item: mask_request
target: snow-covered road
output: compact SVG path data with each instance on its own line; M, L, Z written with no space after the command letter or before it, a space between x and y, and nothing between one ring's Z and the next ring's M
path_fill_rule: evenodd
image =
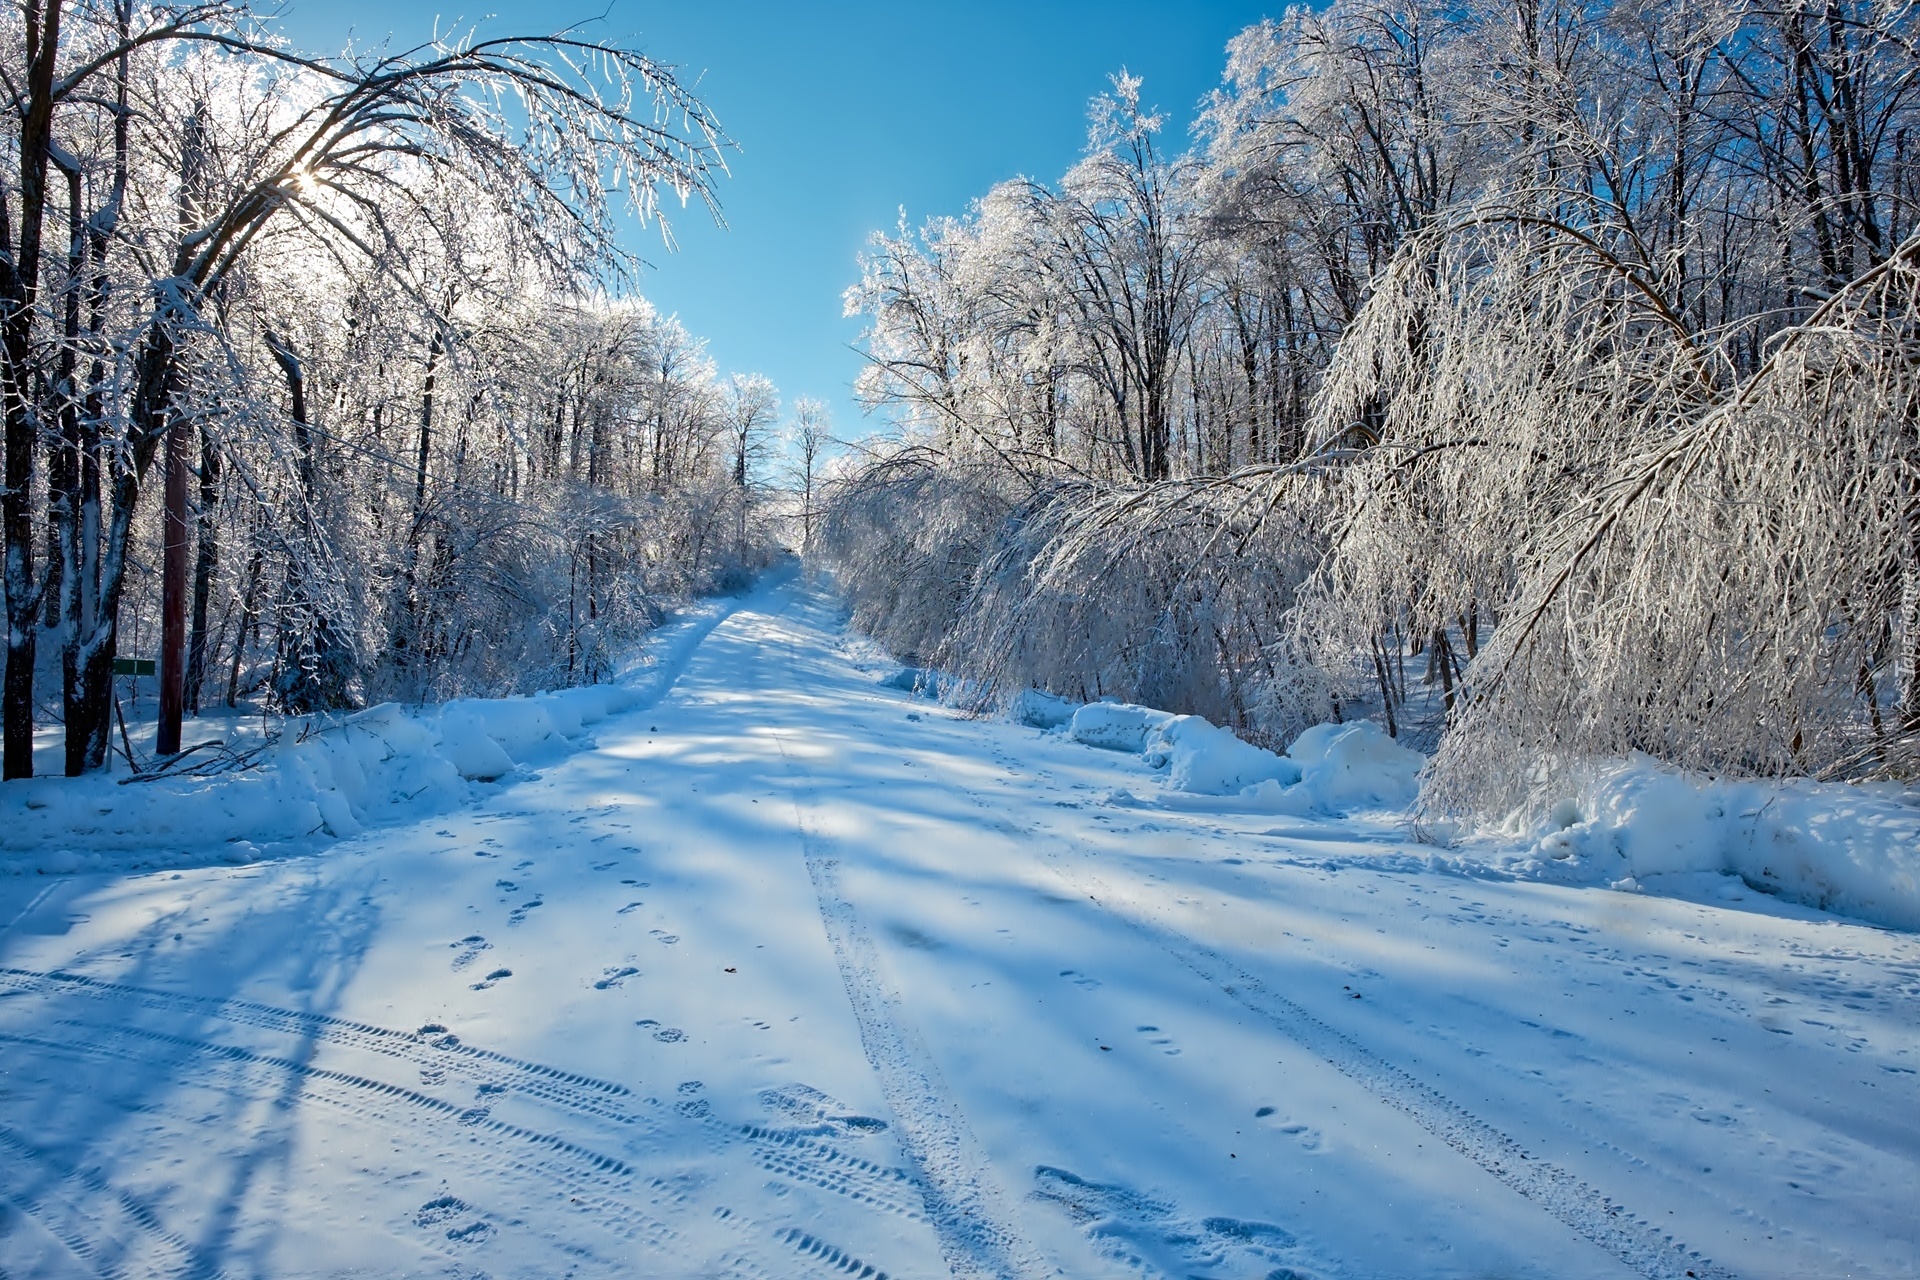
M0 882L0 1267L4 1275L973 1277L1913 1276L1920 1268L1920 940L1763 899L1712 905L1442 872L1392 824L1192 812L1110 801L1156 788L1143 762L1006 723L969 720L881 685L828 597L793 579L768 585L712 632L660 702L600 724L594 746L493 788L476 808L340 843L320 857L120 876L18 877Z

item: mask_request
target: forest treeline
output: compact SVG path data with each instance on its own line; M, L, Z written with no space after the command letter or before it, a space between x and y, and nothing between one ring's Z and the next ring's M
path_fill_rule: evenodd
M114 724L114 658L152 658L165 633L162 583L172 508L187 715L220 702L292 714L473 691L497 693L598 679L623 644L654 623L661 598L726 586L765 562L770 546L756 489L778 402L764 377L719 375L699 340L621 289L638 264L617 245L622 219L659 220L662 199L711 208L727 142L707 108L654 60L570 34L536 40L456 37L413 49L303 57L238 4L153 5L139 0L22 0L0 16L8 153L0 168L0 382L5 414L5 775L30 773L34 721L64 724L68 773L100 768L123 741Z
M826 537L864 625L896 649L968 674L987 696L1035 686L1078 698L1115 696L1203 714L1276 744L1317 720L1367 715L1437 753L1425 803L1435 810L1504 812L1585 761L1639 751L1697 770L1768 775L1911 776L1920 762L1920 163L1920 28L1910 3L1707 0L1477 0L1466 5L1334 0L1243 31L1184 145L1125 74L1095 103L1085 157L1058 180L1005 182L965 213L875 238L847 307L866 318L864 398L900 425L836 483Z

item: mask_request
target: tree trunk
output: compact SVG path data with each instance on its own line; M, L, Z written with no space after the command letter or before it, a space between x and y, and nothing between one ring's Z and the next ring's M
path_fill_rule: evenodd
M221 478L219 454L209 434L203 429L200 434L201 451L197 546L192 593L191 620L185 681L186 711L197 718L201 711L204 681L208 662L208 617L212 585L218 566L217 521Z
M263 554L256 541L246 572L242 596L241 615L232 658L225 701L227 707L232 708L238 703L240 677L249 636L258 629L258 596L263 570Z
M173 390L176 373L172 343L168 345L167 395L158 420L165 433L165 464L162 531L163 559L161 590L161 650L159 658L159 703L155 753L162 757L177 754L181 747L181 723L184 706L188 545L188 486L192 432L174 402ZM196 227L204 180L206 144L203 104L189 116L182 140L180 163L179 222L181 241L177 271L184 267L187 237Z
M115 163L107 205L88 220L88 343L91 354L86 396L78 415L79 486L77 515L64 579L62 669L66 775L76 776L106 764L112 691L112 649L109 643L104 660L88 646L97 632L102 605L104 537L100 438L105 409L105 388L109 370L104 354L110 283L105 265L124 199L129 165L128 57L123 54L116 70ZM123 3L117 11L120 38L125 42L130 6Z
M165 458L161 603L161 648L159 664L159 702L155 752L162 758L180 752L184 695L188 549L189 545L188 494L190 428L178 410L169 413L165 437Z
M36 655L38 599L35 585L31 491L38 442L32 371L34 326L50 151L54 69L59 46L62 0L29 0L23 6L26 66L19 139L20 232L17 245L10 242L11 221L0 191L0 309L0 353L6 361L0 375L5 425L4 489L0 489L0 578L3 582L7 631L4 677L0 677L0 779L31 777L33 770L33 686Z
M391 631L391 645L396 666L403 672L411 665L420 627L421 604L418 587L420 549L426 522L426 497L431 451L436 382L439 361L444 351L443 335L437 326L429 339L418 432L414 492L401 597L398 603L401 614Z
M296 715L345 705L352 664L324 603L316 598L310 584L311 570L302 557L320 555L320 542L316 514L318 471L308 413L304 373L297 354L281 336L268 330L263 339L282 371L287 385L301 487L301 501L298 544L290 546L277 657L279 673L274 692L282 708Z

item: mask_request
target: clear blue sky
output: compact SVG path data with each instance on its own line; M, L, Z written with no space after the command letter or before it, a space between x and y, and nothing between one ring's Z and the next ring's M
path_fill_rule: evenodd
M705 339L723 370L760 371L777 382L785 405L801 394L828 400L840 435L865 433L850 387L861 363L851 349L859 325L841 317L841 293L857 276L856 257L870 232L892 228L902 205L915 225L933 214L958 213L995 182L1021 174L1052 180L1076 159L1085 141L1087 101L1123 66L1145 78L1143 98L1167 112L1172 140L1183 143L1199 99L1218 83L1231 35L1283 6L1254 0L1192 0L1182 3L973 0L813 3L792 0L690 0L675 5L596 0L542 4L509 0L465 10L426 0L286 0L281 28L311 52L335 52L348 39L415 44L451 20L484 18L488 34L540 34L606 13L583 30L628 42L694 81L739 149L720 188L727 230L692 209L673 219L679 250L668 255L651 232L633 244L652 264L641 291Z

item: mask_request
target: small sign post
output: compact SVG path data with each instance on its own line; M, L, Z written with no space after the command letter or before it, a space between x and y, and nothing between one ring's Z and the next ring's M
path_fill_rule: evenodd
M138 659L114 658L113 672L114 676L153 676L156 672L155 659Z

